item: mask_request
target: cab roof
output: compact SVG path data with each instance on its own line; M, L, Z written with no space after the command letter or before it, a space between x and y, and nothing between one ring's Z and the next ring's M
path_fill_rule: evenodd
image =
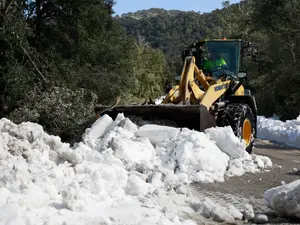
M191 46L191 47L194 46L199 45L197 44L202 44L206 42L242 42L242 39L202 39L198 41L193 43Z
M226 42L230 42L234 41L237 42L237 41L241 42L243 40L241 39L202 39L197 42L204 42L215 41Z

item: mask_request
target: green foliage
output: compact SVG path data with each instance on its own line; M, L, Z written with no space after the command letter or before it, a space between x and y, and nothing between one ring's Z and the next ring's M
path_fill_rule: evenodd
M137 84L133 85L134 89L134 94L139 97L143 98L150 97L157 97L163 94L163 88L166 81L166 75L167 73L166 64L163 53L161 51L152 49L150 46L144 43L140 43L140 44L136 46L136 58L134 67L134 71L136 78L136 83Z
M1 110L3 110L3 106L8 107L8 110L18 107L17 101L23 97L24 93L28 92L32 88L33 84L40 84L33 67L24 54L21 47L22 46L26 47L28 51L34 56L36 53L35 49L30 47L27 38L33 35L30 29L27 27L22 15L19 11L16 11L12 14L7 14L5 18L0 18L0 43L1 47L0 52L0 80Z
M154 50L148 46L139 45L134 39L127 36L125 31L113 18L113 0L93 0L89 1L77 0L70 0L47 1L35 0L37 1L16 1L15 5L11 6L8 11L0 16L0 40L1 44L0 55L0 107L0 116L6 116L17 122L27 121L38 122L50 133L62 135L67 139L66 131L74 135L79 129L78 124L88 119L94 114L93 107L97 104L111 103L118 96L122 96L124 101L135 99L137 102L149 95L156 97L161 94L168 75L165 63L165 57L160 51ZM133 96L129 100L128 96Z
M299 72L300 66L298 62L300 55L300 36L299 32L300 26L298 19L300 16L300 5L299 1L293 0L284 0L280 1L272 0L262 1L254 0L253 3L254 11L252 15L253 26L261 31L268 41L265 44L263 49L265 57L262 62L264 66L260 71L261 76L264 76L266 80L266 84L269 88L267 93L271 93L269 104L273 104L274 112L280 116L282 120L295 118L299 115L300 95L300 91L299 87L300 81Z
M85 122L86 118L93 116L94 106L97 101L97 96L94 94L84 89L71 90L63 87L52 87L43 92L37 89L37 88L27 93L25 98L22 102L22 106L16 109L10 113L9 118L18 123L25 121L35 122L43 125L45 129L59 135L64 139L74 138L80 134L75 131L80 128L80 125Z

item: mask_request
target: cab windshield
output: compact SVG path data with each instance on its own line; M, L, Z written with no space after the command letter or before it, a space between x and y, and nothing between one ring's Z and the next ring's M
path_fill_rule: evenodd
M200 46L200 68L206 73L211 73L213 77L217 78L221 75L225 73L236 78L239 71L240 60L240 56L241 42L239 41L209 41L203 42Z

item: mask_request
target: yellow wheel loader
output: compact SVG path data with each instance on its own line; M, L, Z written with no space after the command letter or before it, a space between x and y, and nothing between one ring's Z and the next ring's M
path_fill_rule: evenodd
M125 116L139 116L146 120L162 119L174 121L178 127L185 127L201 131L211 127L221 126L231 126L236 136L245 141L247 147L246 150L251 153L256 132L257 116L257 110L255 98L245 87L247 83L246 77L247 73L243 64L243 59L245 55L249 56L249 51L255 59L256 50L255 52L249 43L245 43L240 40L212 39L214 40L202 40L193 44L183 51L182 57L183 61L183 67L179 84L168 89L168 93L160 105L153 104L147 105L129 105L109 107L101 106L94 107L98 116L107 114L114 118L120 113L124 113Z

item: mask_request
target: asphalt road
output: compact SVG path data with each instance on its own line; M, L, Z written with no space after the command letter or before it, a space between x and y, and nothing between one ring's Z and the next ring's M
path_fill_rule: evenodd
M273 167L268 171L252 174L246 174L240 177L233 177L227 180L223 183L203 184L196 184L192 186L193 195L198 196L200 198L209 197L222 205L231 204L235 205L237 208L241 208L247 203L252 204L256 213L263 213L268 215L270 223L268 224L300 224L300 221L290 221L283 218L279 218L269 209L266 206L263 199L264 193L267 189L281 185L282 181L288 183L300 179L300 154L300 149L293 148L277 143L258 139L255 143L255 147L253 153L260 155L267 156L273 161Z

